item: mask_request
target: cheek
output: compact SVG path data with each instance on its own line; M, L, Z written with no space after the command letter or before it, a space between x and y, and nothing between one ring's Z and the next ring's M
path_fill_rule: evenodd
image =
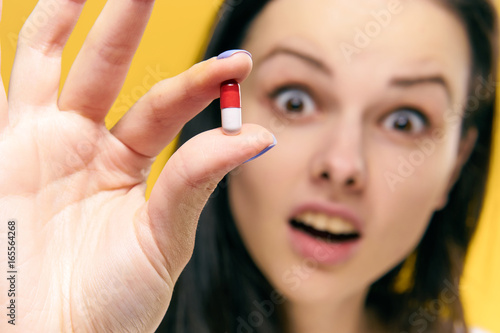
M291 200L307 177L307 158L298 152L295 144L282 135L276 134L278 145L261 157L242 166L231 173L229 189L232 210L238 224L252 224L252 228L256 226L269 229L273 227L274 222L264 222L278 218L282 220L290 213Z
M454 158L448 153L449 149L443 146L436 147L432 154L426 154L418 149L403 151L393 150L379 153L377 157L372 157L372 175L370 185L367 189L366 197L368 201L369 210L373 218L367 229L367 234L370 236L366 245L372 248L385 263L380 270L389 269L406 257L417 245L424 233L433 214L445 193L451 175Z
M288 130L276 135L279 144L266 154L234 171L230 177L229 189L230 207L238 229L247 248L255 262L267 277L276 284L281 282L283 271L289 266L291 253L287 241L287 219L296 200L301 197L300 193L304 190L307 177L307 164L308 158L294 147L302 141L297 142L288 135Z
M281 189L285 186L275 177L276 169L262 156L260 161L255 160L239 168L231 177L228 190L231 210L235 223L244 244L251 257L262 272L271 281L275 281L273 277L280 276L279 272L275 272L276 268L275 259L283 256L284 245L282 235L284 235L283 227L285 226L283 219L286 210ZM282 180L289 181L290 177L283 172L280 176Z

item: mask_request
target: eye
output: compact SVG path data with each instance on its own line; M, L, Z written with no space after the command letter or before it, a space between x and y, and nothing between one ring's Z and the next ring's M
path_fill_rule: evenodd
M279 111L284 113L288 115L297 116L304 116L313 113L316 108L316 105L313 99L309 93L302 89L298 88L285 87L280 89L272 94L271 97L276 107Z
M425 130L428 125L427 118L420 112L416 110L410 109L399 109L389 114L383 121L383 125L386 129L399 131L406 132L412 134L416 134L421 133Z

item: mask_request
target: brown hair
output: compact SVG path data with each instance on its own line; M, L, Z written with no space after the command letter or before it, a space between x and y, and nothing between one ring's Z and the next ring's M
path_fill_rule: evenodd
M449 194L449 201L445 208L435 213L426 232L413 255L405 262L398 265L372 285L365 306L373 312L383 325L396 332L455 332L457 327L466 327L460 297L457 291L465 253L476 226L483 199L489 164L495 94L497 48L496 13L492 4L486 0L442 0L443 4L459 17L463 23L469 38L472 61L470 86L467 103L463 107L463 130L475 127L479 134L477 143L458 180ZM220 183L201 215L194 253L192 258L176 285L170 306L164 321L158 330L171 333L200 332L283 332L284 326L280 304L270 301L275 291L256 266L243 245L230 212L227 194L227 178ZM265 0L227 0L218 15L218 21L204 58L214 56L228 49L238 48L244 39L249 25L269 1ZM220 126L218 103L214 102L198 116L186 125L181 135L180 144L197 134L208 129ZM411 274L406 289L396 288L404 265ZM250 322L253 314L262 322Z

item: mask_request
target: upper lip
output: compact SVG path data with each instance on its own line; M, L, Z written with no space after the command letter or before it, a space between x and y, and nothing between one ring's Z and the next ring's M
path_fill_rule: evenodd
M364 222L353 210L349 208L344 205L338 203L324 202L308 202L298 206L298 207L293 210L291 215L288 220L290 220L301 214L305 212L313 212L322 213L331 217L337 217L341 218L347 222L352 224L354 228L358 231L358 233L362 234L365 226Z

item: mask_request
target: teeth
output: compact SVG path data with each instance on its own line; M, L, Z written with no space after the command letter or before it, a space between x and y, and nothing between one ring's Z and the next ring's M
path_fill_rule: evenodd
M295 219L316 229L322 231L326 231L335 234L346 234L359 233L352 224L338 217L331 217L327 215L321 213L311 212L306 212L297 216Z

